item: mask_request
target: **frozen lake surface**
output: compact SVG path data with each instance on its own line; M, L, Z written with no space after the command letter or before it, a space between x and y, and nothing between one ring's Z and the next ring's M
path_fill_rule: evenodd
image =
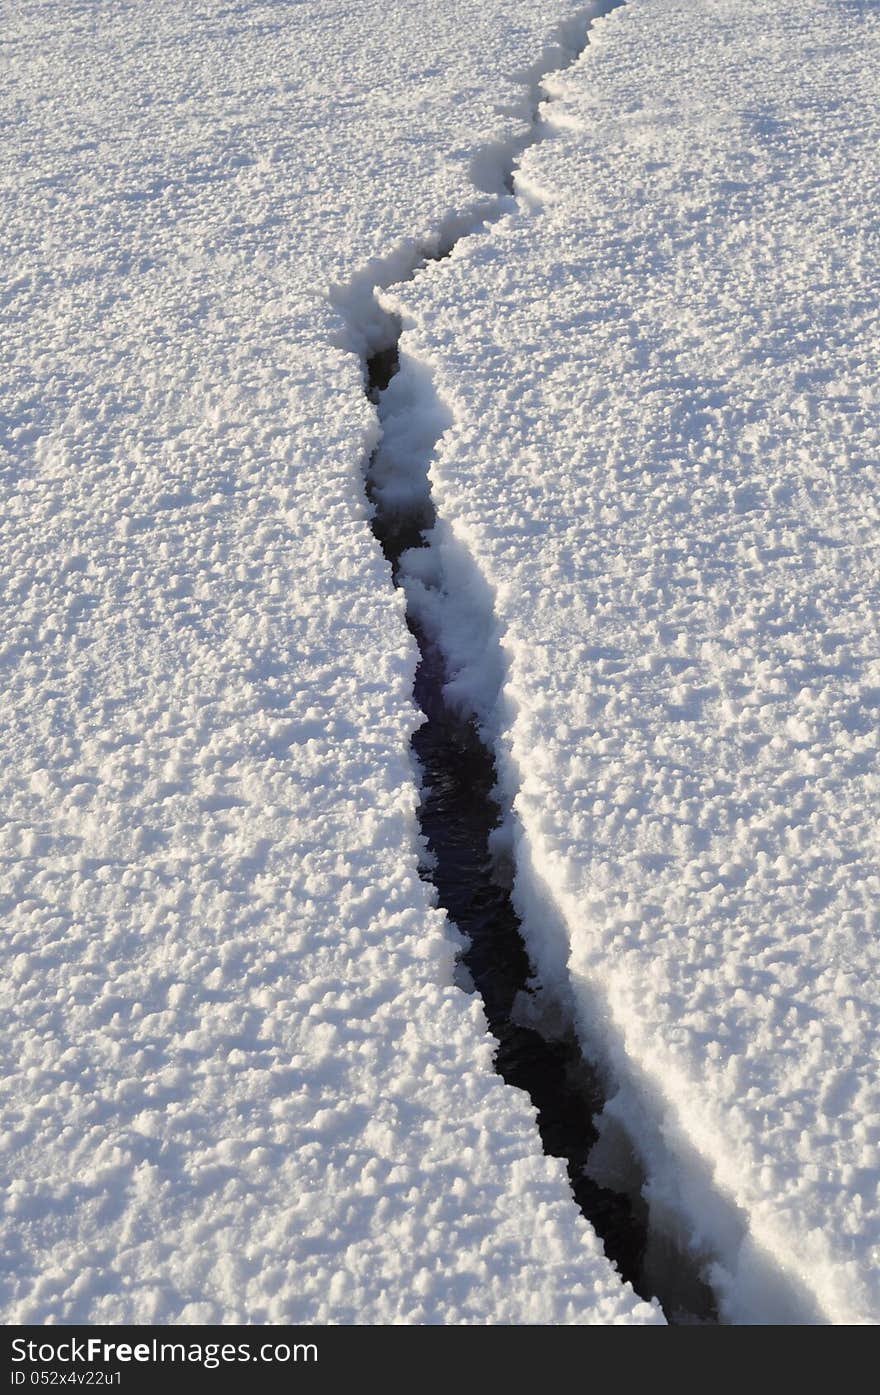
M584 1184L643 1219L639 1292L658 1292L683 1251L726 1322L876 1322L880 1113L877 1097L878 497L878 196L880 6L867 0L636 0L619 7L500 0L94 3L22 1L4 22L1 442L4 702L0 861L4 965L0 1138L5 1175L3 1317L27 1322L662 1323L665 1315L624 1281L572 1197L565 1157L545 1156L530 1097L494 1072L493 1003L468 991L468 956L427 875L429 782L413 761L417 651L406 608L448 679L443 711L479 729L502 825L491 836L491 876L510 871L510 908L535 978L510 1009L523 1032L581 1043L602 1110ZM377 506L410 518L430 487L437 527L393 576L370 525ZM378 406L366 393L365 360L396 343L400 366Z

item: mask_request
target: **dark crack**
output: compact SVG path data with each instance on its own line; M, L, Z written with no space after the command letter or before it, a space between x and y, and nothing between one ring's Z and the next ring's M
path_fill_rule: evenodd
M620 1273L644 1299L658 1298L670 1323L717 1322L714 1296L701 1277L699 1263L666 1239L649 1234L649 1212L641 1192L646 1179L636 1155L627 1161L631 1179L625 1193L604 1187L587 1174L588 1157L599 1136L595 1121L608 1099L598 1072L586 1059L572 1022L545 1033L530 1024L541 1014L529 1013L528 1004L546 1000L529 958L509 886L493 853L493 836L504 818L497 801L496 760L475 725L447 702L444 691L449 675L442 650L424 627L408 592L407 623L420 649L413 696L427 718L411 740L421 774L420 826L430 854L421 874L435 886L439 902L468 941L461 959L483 1003L488 1024L497 1042L494 1065L506 1083L526 1091L534 1105L544 1153L564 1159L575 1200ZM549 134L540 109L547 96L540 82L550 69L543 63L526 75L531 99L531 129L502 148L488 146L473 159L474 183L486 193L468 211L443 222L432 245L374 264L333 296L362 352L367 392L387 436L400 420L400 404L390 413L385 397L400 368L401 322L382 308L375 291L412 279L431 262L443 259L461 239L483 230L510 210L517 168L524 151ZM372 529L391 568L394 584L407 592L406 553L430 547L437 519L430 486L430 458L442 427L405 466L407 489L404 505L388 486L396 482L380 443L366 469L366 491L372 506ZM557 31L554 72L571 65L585 48L592 19L617 7L623 0L587 7ZM411 411L422 415L438 406L435 398L418 397ZM566 1020L561 1005L552 1004L554 1022Z

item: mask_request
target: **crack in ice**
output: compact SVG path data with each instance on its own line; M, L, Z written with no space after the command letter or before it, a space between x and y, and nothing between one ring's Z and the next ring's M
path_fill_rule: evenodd
M587 1171L588 1158L599 1136L594 1120L608 1100L598 1072L586 1059L569 1014L537 985L503 868L504 812L499 805L494 753L471 715L463 715L451 698L447 660L430 623L431 603L441 586L450 591L448 567L440 572L435 541L440 528L431 494L430 465L435 446L453 419L433 386L429 370L412 357L400 358L401 320L381 305L380 292L408 281L471 235L481 233L517 206L517 168L526 149L553 135L543 78L571 67L585 50L593 20L621 6L625 0L588 5L560 25L538 61L518 77L527 86L524 106L508 113L529 120L529 129L507 142L488 143L473 155L468 172L479 196L464 210L447 215L426 242L404 241L389 256L374 259L343 286L333 287L331 299L346 325L347 345L358 353L365 370L365 390L377 410L383 433L366 466L366 490L372 509L371 527L407 600L407 622L421 653L413 694L426 719L411 739L421 779L420 827L430 855L422 874L435 885L440 905L469 942L461 957L463 986L480 991L489 1026L497 1040L496 1068L506 1081L527 1091L536 1108L544 1152L565 1159L574 1197L622 1275L645 1298L658 1297L670 1322L717 1321L714 1297L702 1277L700 1262L665 1240L665 1264L657 1266L658 1237L649 1235L648 1209L641 1192L647 1180L634 1154L629 1160L632 1181L625 1194L601 1186ZM492 599L475 563L462 553L457 585L483 629L481 658L488 688L497 693L503 674L502 656L493 628Z

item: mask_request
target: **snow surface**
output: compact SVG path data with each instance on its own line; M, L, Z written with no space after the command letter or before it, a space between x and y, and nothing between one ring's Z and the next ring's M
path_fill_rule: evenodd
M548 85L550 138L525 154L517 211L382 302L404 314L402 378L451 421L431 468L441 524L434 537L448 599L423 598L426 620L440 627L457 676L449 691L476 707L496 741L518 859L516 898L544 979L575 1004L583 1035L618 1085L594 1164L598 1174L626 1178L626 1134L634 1138L650 1172L652 1213L709 1259L727 1320L873 1322L880 1320L878 1037L878 720L880 716L877 207L880 203L880 6L863 0L635 0L598 23L580 64ZM413 594L431 567L423 553L413 558Z
M453 985L454 936L417 876L416 794L408 753L415 651L368 521L361 470L377 428L336 302L363 267L362 290L435 229L440 218L473 203L483 147L525 131L527 71L541 58L554 23L579 8L562 0L379 0L255 3L22 0L4 13L3 147L2 526L2 904L5 929L0 1134L5 1174L3 1314L8 1321L662 1321L621 1283L572 1203L562 1164L542 1157L529 1101L494 1076L481 1008Z

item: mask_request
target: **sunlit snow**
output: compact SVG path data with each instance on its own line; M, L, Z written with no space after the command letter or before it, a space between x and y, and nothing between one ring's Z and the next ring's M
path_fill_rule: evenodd
M608 1089L594 1176L621 1191L645 1184L657 1268L678 1244L703 1268L724 1322L875 1322L880 1320L878 1038L878 301L880 6L873 0L632 0L616 7L565 0L198 0L20 0L3 17L0 429L3 708L0 873L4 955L0 1138L4 1175L2 1314L8 1322L662 1323L663 1313L623 1283L573 1202L562 1161L544 1156L529 1099L497 1076L484 1014L456 960L462 942L419 874L418 777L410 752L416 648L371 525L363 471L374 456L403 501L410 471L428 469L439 520L430 548L409 557L406 588L454 674L448 700L477 719L495 754L514 900L539 980L568 1013ZM404 328L385 439L364 389L364 353L379 346L392 314ZM570 36L603 11L579 60L560 74Z

